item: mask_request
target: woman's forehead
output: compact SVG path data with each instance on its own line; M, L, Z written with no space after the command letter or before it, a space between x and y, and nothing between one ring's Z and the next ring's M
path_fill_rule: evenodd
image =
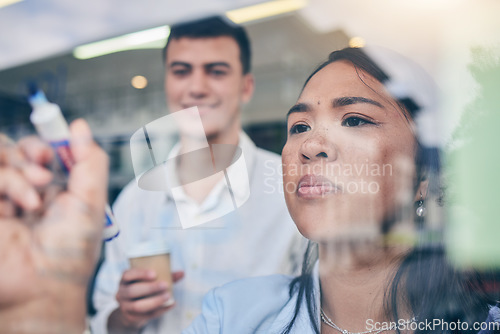
M315 92L320 92L332 94L346 92L356 92L368 94L376 92L380 93L388 94L383 84L378 81L373 77L361 69L357 68L351 63L347 61L341 60L327 65L315 74L309 81L305 87L301 95L308 95Z
M351 63L344 60L340 60L329 64L315 74L309 81L299 97L299 101L312 98L316 99L322 97L330 99L346 96L358 96L371 98L380 100L381 104L385 100L393 100L385 88L383 84L378 81L373 77L361 69L357 68Z
M414 125L412 118L407 112L392 96L383 84L372 76L363 70L354 66L350 61L340 60L329 64L315 74L309 81L305 87L296 104L291 110L298 106L308 109L310 111L315 109L320 105L327 105L329 110L346 105L353 105L359 103L339 103L346 100L350 101L368 103L379 109L381 113L390 119L390 123L401 125L410 126L412 134Z

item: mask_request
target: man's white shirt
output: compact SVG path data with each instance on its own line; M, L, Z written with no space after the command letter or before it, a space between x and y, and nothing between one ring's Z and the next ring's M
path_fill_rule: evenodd
M276 274L297 274L305 247L305 240L298 232L288 213L284 199L280 156L258 148L245 134L241 132L239 142L248 172L250 196L244 204L234 211L234 200L244 196L245 191L239 191L238 179L230 188L224 178L217 183L203 202L199 204L178 189L174 200L171 193L147 191L139 188L135 180L128 184L117 199L113 209L120 228L120 236L105 245L105 260L97 276L93 299L94 305L98 312L91 320L92 331L96 334L107 332L107 320L111 312L119 306L115 297L122 274L129 266L127 255L136 250L147 252L152 250L167 249L171 252L171 271L185 271L185 277L174 285L173 294L177 305L161 317L150 322L141 333L180 333L200 313L203 297L210 289L240 278ZM183 230L179 217L179 213L186 219L207 221L211 222ZM219 218L211 219L220 216L222 212L230 212Z

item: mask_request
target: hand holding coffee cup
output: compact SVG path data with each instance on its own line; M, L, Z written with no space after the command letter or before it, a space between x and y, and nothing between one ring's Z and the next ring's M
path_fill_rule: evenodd
M170 267L170 255L167 251L163 253L148 255L130 258L131 269L132 268L149 269L154 271L157 276L156 280L166 282L168 287L172 287L173 281L171 272ZM171 298L166 301L162 306L169 306L173 305L175 301L172 295Z
M184 273L182 271L170 273L170 256L168 246L158 248L150 242L147 242L137 245L127 252L131 268L123 272L120 284L116 296L119 307L111 313L108 319L108 331L112 328L118 333L124 332L130 329L136 330L140 329L153 319L159 317L170 309L176 305L172 293L173 284L184 277Z

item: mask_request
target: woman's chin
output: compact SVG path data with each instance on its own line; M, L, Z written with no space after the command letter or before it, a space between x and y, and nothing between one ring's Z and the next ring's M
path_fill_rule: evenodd
M366 222L362 223L354 221L326 220L298 219L294 218L294 220L299 231L304 237L312 241L320 243L330 243L359 242L376 240L380 240L381 234L380 227L375 224Z

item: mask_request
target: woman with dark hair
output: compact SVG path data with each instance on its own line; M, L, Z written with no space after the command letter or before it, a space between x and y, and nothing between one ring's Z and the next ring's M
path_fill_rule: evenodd
M402 75L409 81L398 83L399 64L393 63L393 73L388 74L361 49L347 48L333 53L307 79L299 98L287 115L288 138L282 153L285 198L291 215L299 230L310 242L304 261L302 275L296 278L274 276L237 281L212 291L206 296L202 313L185 333L425 333L492 332L499 329L500 311L481 289L480 277L474 273L455 270L448 262L443 246L443 218L437 203L441 197L440 172L437 149L429 146L429 135L416 122L424 100L411 92L411 81L420 80L413 70Z

